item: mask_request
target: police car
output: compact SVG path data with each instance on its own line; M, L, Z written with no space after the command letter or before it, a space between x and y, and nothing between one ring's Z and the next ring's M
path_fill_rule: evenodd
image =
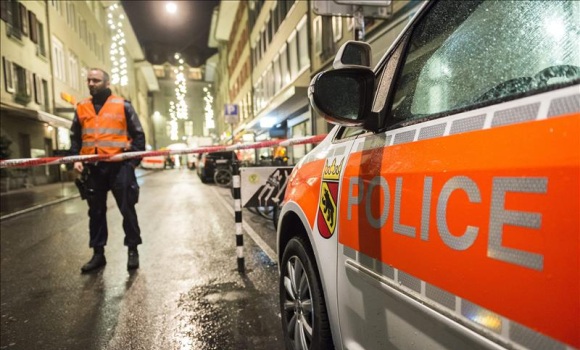
M335 57L334 69L314 76L308 94L315 110L336 125L325 140L300 161L291 174L278 224L281 312L286 348L293 349L580 349L579 235L580 229L580 1L441 1L425 3L419 10L374 69L370 69L370 47L363 43L347 42Z

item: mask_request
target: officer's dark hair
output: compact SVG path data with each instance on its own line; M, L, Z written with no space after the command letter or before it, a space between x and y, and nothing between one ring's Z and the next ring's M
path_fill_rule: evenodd
M100 68L90 68L89 71L95 70L99 71L103 73L103 76L104 82L108 82L110 78L109 79L109 74L107 72Z

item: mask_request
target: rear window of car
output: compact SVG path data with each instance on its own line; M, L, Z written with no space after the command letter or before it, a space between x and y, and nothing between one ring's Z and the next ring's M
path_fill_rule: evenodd
M207 157L216 158L223 158L232 159L237 158L234 152L214 152L207 154Z

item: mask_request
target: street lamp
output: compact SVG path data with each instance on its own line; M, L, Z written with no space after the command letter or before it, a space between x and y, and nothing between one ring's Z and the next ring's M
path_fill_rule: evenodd
M173 2L167 2L165 6L166 11L171 14L175 14L177 11L177 5Z

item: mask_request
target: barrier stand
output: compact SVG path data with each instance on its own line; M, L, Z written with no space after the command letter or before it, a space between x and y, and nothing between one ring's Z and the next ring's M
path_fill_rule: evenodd
M241 196L241 191L240 187L241 181L239 166L239 163L235 161L232 162L233 188L234 207L235 215L235 224L236 246L238 272L243 273L245 272L244 252L243 247L243 238L242 219Z

